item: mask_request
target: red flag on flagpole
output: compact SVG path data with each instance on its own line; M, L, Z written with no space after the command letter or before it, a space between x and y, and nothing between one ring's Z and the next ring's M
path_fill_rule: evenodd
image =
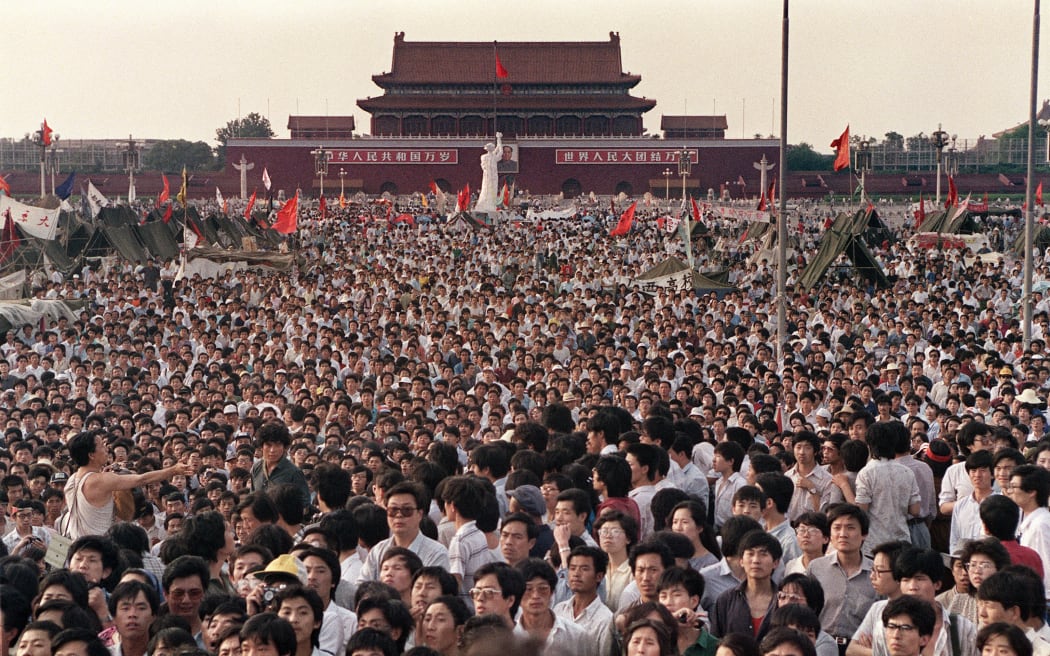
M42 138L42 142L44 146L50 146L52 143L52 139L51 137L53 130L49 127L45 117L42 125L41 134Z
M775 206L776 190L776 180L774 179L770 184L768 192L768 206L770 210L773 210Z
M253 192L250 198L247 206L244 212L244 218L246 221L251 219L251 213L253 208L256 201L257 194L257 190L253 190Z
M694 198L690 196L691 207L693 220L698 223L702 222L701 221L701 213L697 204Z
M466 211L469 205L470 193L469 183L467 183L457 196L457 211Z
M610 232L610 236L621 236L628 233L633 223L637 202L636 200L622 215L616 227Z
M510 202L511 200L509 186L505 181L502 192L502 203L505 208L510 206Z
M926 219L926 215L923 197L920 191L919 205L919 209L915 212L916 224L916 229L918 229Z
M169 223L172 217L173 209L171 204L169 204L162 218L162 222L166 224Z
M945 203L945 207L949 208L958 204L958 191L953 177L949 174L948 179L948 194Z
M277 219L272 227L276 231L282 234L290 234L296 231L297 227L298 203L298 196L296 195L284 203L286 204L277 212Z
M170 196L170 191L169 182L165 174L162 173L162 178L163 188L160 194L158 195L156 203L156 207L160 208L159 207L169 200Z
M431 181L430 184L430 189L432 193L436 196L440 193L440 190L435 181Z
M343 193L342 191L339 197L339 204L341 209L345 209L346 205L346 201Z
M325 220L327 217L327 206L325 197L321 195L319 203L320 210L321 220Z
M831 142L830 146L836 149L836 157L834 161L833 168L836 172L849 167L850 163L850 146L849 142L850 136L848 124L845 130L839 138Z
M1035 193L1035 201L1036 205L1042 206L1043 204L1042 192L1043 188L1042 182L1040 182L1037 187Z
M759 211L766 211L767 207L767 198L766 194L761 194L759 202L756 208Z
M3 229L0 232L0 262L4 262L14 252L20 241L18 234L15 228L15 223L11 215L10 210L6 211Z
M0 191L4 191L7 195L11 195L11 190L9 184L6 180L4 176L0 176Z
M498 79L505 79L509 76L509 72L507 70L503 65L497 52L495 55L495 74Z

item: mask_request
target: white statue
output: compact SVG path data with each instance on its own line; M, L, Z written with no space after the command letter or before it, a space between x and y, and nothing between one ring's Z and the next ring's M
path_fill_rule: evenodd
M496 214L499 197L498 180L498 163L502 149L502 133L496 132L496 144L488 143L484 145L485 152L480 158L480 162L483 173L482 183L479 190L478 199L474 208L475 212Z

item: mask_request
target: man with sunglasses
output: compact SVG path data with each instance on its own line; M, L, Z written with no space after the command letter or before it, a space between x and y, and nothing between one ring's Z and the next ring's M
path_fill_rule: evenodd
M387 521L390 532L390 537L379 542L370 550L362 568L358 583L379 579L380 565L384 555L389 548L394 546L407 548L419 556L425 567L434 566L449 569L449 556L447 548L440 543L423 535L419 528L424 515L429 511L429 501L426 494L418 484L410 481L404 481L393 486L387 491L386 500Z

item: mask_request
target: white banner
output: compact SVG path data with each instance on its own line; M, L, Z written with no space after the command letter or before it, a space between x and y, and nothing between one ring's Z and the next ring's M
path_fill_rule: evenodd
M0 222L0 226L6 225L6 217L10 217L22 230L27 235L42 239L54 239L58 221L59 209L50 210L23 204L4 195L0 200L0 214L3 218Z
M87 193L89 204L93 218L97 216L101 208L109 206L110 202L89 180L88 182Z
M568 209L562 210L553 210L553 209L537 212L531 209L527 213L526 219L530 220L539 219L537 220L560 219L568 218L574 215L578 212L577 208L574 206Z
M705 203L701 206L704 211L710 210L716 212L725 218L742 220L752 222L770 223L771 218L769 212L751 209L712 205Z
M630 282L631 287L641 292L653 294L662 290L688 292L693 290L693 283L691 271L685 268L684 270L668 275L650 279L632 279Z

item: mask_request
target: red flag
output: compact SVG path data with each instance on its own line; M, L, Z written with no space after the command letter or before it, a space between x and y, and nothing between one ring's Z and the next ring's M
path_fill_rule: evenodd
M916 229L918 229L925 220L926 216L924 201L920 191L919 205L919 209L915 212L916 224Z
M501 196L502 196L502 203L504 207L509 207L511 199L509 187L505 181L503 188Z
M667 218L663 216L657 218L657 225L659 230L663 232L666 222Z
M701 213L697 204L694 198L690 196L691 207L692 213L692 217L695 222L700 223L701 221Z
M457 211L466 211L469 205L470 195L469 183L467 183L457 196Z
M761 194L759 202L756 208L759 211L767 211L767 197L765 194Z
M327 206L325 197L321 195L319 203L320 210L321 220L325 220L327 217Z
M850 147L849 140L850 138L849 127L848 124L845 130L839 138L831 142L830 146L836 149L836 157L834 161L833 168L836 172L849 167L850 163Z
M610 236L621 236L628 233L633 223L637 202L634 202L621 216L617 225L610 233Z
M958 191L953 177L949 174L948 179L948 194L945 203L945 207L949 208L958 204Z
M346 201L343 193L341 191L341 193L339 197L339 204L341 209L345 209L346 205Z
M440 193L440 190L435 181L431 181L430 184L430 189L432 193L436 196Z
M277 212L277 219L272 228L276 231L282 234L292 234L297 228L298 202L298 196L296 195L284 203L286 204Z
M9 184L3 176L0 176L0 191L4 191L7 195L11 195L11 190Z
M498 53L495 53L495 74L498 79L504 79L509 76L509 72L507 70L502 64L500 59Z
M49 127L45 118L42 125L41 134L42 138L42 142L44 146L50 146L52 143L52 139L51 137L53 130Z
M866 209L866 213L870 213L875 209L872 201L869 198Z
M257 194L257 190L253 190L253 192L250 198L247 206L244 212L244 220L251 220L251 213L253 208L256 201Z
M6 261L11 255L19 244L19 239L18 234L15 228L15 223L10 214L10 209L5 214L5 220L3 228L0 232L0 262Z
M165 175L162 173L163 188L160 194L158 195L156 203L156 207L160 208L159 207L169 200L170 194L169 182Z
M1040 206L1044 205L1043 204L1042 191L1042 182L1040 182L1036 189L1035 194L1035 203Z

